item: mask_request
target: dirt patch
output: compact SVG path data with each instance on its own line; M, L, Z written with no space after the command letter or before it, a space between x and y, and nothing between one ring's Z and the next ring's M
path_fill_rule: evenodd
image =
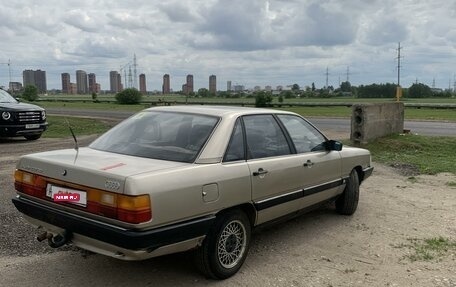
M420 175L420 171L418 167L412 164L400 163L394 163L389 165L395 169L402 175L407 177Z

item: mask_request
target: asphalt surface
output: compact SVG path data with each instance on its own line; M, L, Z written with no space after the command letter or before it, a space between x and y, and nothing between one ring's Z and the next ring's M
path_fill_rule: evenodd
M404 128L410 130L411 133L415 134L431 136L456 136L456 122L430 121L405 121ZM93 118L100 118L120 121L134 114L134 112L123 111L101 110L66 109L48 108L48 114L55 115L60 115L79 116ZM350 134L351 124L351 119L343 118L306 117L320 129L326 131L331 131L333 132Z

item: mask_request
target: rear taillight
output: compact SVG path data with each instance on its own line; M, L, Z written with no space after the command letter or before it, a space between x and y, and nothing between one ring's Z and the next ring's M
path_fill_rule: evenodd
M95 214L102 216L119 220L124 222L136 224L148 221L152 219L151 203L149 195L143 195L133 196L118 194L101 190L84 187L50 179L34 174L26 172L20 170L16 170L14 175L15 179L15 189L19 192L43 199L52 200L52 198L46 196L46 188L48 183L61 186L82 190L87 192L87 203L86 207L59 202L59 204L63 204Z

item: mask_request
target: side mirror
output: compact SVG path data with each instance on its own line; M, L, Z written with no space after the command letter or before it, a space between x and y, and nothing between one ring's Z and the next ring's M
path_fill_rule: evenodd
M21 99L19 97L15 97L16 101L21 102Z
M343 146L343 144L341 142L333 140L330 140L326 142L327 149L331 151L341 151Z

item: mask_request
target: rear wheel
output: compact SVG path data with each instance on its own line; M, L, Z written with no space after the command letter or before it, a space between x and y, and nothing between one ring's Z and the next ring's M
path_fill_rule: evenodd
M196 252L195 257L198 269L208 277L216 279L225 279L235 274L240 269L246 258L250 244L251 230L250 221L244 213L238 210L234 210L223 214L221 214L203 242L203 244Z
M349 177L345 187L344 191L336 201L336 211L341 214L346 215L353 215L356 210L358 205L359 197L359 179L358 174L356 170L352 170Z
M36 140L40 138L41 136L41 134L35 134L31 135L24 135L24 137L28 140Z

